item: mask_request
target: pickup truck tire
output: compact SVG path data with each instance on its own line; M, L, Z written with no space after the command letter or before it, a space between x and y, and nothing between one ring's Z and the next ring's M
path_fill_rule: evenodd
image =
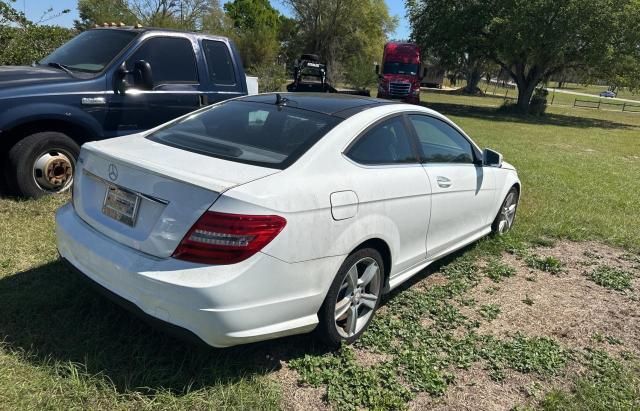
M72 184L76 161L80 151L79 145L67 135L59 132L39 132L25 137L13 146L8 152L9 181L15 194L31 198L38 198L48 194L60 193L69 190Z

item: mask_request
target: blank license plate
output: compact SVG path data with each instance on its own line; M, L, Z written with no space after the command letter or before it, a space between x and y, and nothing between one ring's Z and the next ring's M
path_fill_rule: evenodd
M105 215L132 227L135 225L140 202L140 198L137 194L113 185L108 184L102 211Z

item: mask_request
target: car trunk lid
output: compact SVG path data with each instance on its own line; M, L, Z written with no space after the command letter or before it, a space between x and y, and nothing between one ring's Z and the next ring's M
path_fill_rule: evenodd
M116 241L148 254L161 258L170 257L184 236L197 220L217 199L223 192L237 186L275 173L279 170L249 165L205 156L153 142L140 135L119 138L85 144L82 149L75 178L74 197L74 206L79 216L93 228Z

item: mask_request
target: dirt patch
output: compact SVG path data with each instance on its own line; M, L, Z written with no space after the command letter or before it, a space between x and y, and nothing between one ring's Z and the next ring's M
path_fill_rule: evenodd
M484 275L478 285L453 302L466 318L480 322L476 333L506 339L518 333L533 337L551 337L567 350L602 349L615 356L625 351L640 356L640 257L594 242L575 243L562 240L551 247L538 247L528 251L541 257L554 257L563 263L562 273L554 274L530 268L524 258L505 253L500 260L515 269L515 275L503 278L497 283ZM433 397L421 392L408 404L411 409L507 410L519 405L534 404L551 389L569 389L575 376L584 371L579 363L573 361L557 375L524 374L508 369L502 381L496 381L491 378L482 361L465 370L452 370L455 380L441 397ZM328 409L325 388L312 388L298 384L298 375L283 362L281 370L273 375L284 387L285 397L283 407L291 410ZM632 273L632 289L621 292L608 289L589 280L585 274L599 266L609 266ZM372 366L388 359L384 356L357 348L355 352L358 364ZM447 279L438 272L413 284L410 288L425 289L446 283ZM488 306L500 308L497 316L480 315L481 309ZM420 324L426 328L433 326L433 321L425 316ZM478 270L484 271L487 261L477 261Z
M470 369L459 371L456 375L456 382L441 398L435 398L423 393L419 394L410 404L410 410L422 410L426 409L442 411L447 410L477 410L496 411L513 409L516 405L531 404L538 400L552 388L562 388L567 385L566 381L560 377L544 379L531 374L522 374L515 372L509 372L503 382L497 382L491 379L481 365L476 365Z
M592 346L598 342L598 335L622 344L608 344L608 351L615 352L623 350L640 354L640 304L638 304L636 291L623 293L607 289L588 280L584 274L598 265L606 265L632 272L636 271L632 262L624 258L625 254L618 250L595 243L561 242L550 248L539 248L534 250L538 255L555 257L565 264L564 272L554 275L529 268L523 260L510 255L503 256L503 260L516 269L516 276L504 280L494 294L489 295L482 290L492 285L490 280L486 279L469 294L480 304L498 304L501 312L497 319L481 324L478 333L504 336L519 332L528 335L545 335L558 339L565 347L577 349ZM636 272L632 284L634 290L640 289L640 280Z
M316 388L308 386L302 386L298 383L299 377L297 372L289 368L286 362L282 362L280 370L270 376L278 382L282 388L283 397L281 405L284 410L291 411L322 410L329 410L330 408L325 399L325 388Z

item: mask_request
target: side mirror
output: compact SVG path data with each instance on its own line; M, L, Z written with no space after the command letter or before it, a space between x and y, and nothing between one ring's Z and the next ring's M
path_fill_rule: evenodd
M126 80L126 76L128 72L126 68L126 64L123 62L118 68L115 72L113 78L113 90L115 94L125 94L128 85Z
M422 72L422 78L425 78L427 75L427 68L425 67L423 67Z
M128 88L132 87L132 85L127 82L127 76L132 74L135 87L139 87L144 90L153 90L153 80L151 67L149 63L143 60L135 61L133 70L127 70L126 63L123 62L115 72L113 79L113 89L115 94L125 94Z
M486 166L498 167L502 167L503 159L503 155L493 150L487 148L483 150L483 165Z
M134 63L134 68L133 72L136 85L141 87L145 90L153 90L153 79L151 65L147 61L143 60L139 60Z
M380 73L380 68L379 64L376 64L375 67L375 73L379 75Z

